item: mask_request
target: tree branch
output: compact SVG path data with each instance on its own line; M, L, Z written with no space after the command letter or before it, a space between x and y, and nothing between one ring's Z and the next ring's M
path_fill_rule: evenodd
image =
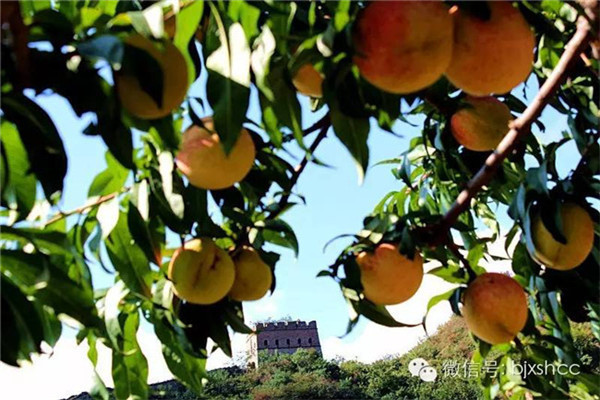
M129 191L131 187L125 187L120 191L101 196L93 202L85 204L77 208L64 212L60 212L51 217L49 220L44 223L45 226L49 225L63 219L75 214L80 214L90 209L98 206L116 197L121 193Z
M305 130L305 134L316 130L321 129L310 146L307 153L300 163L295 168L290 180L290 192L283 195L279 201L279 208L274 212L270 213L267 219L271 220L277 218L285 209L289 202L291 195L291 190L296 184L303 171L313 157L313 154L320 143L326 136L331 124L329 114L326 114L323 118L313 125Z
M492 154L486 160L484 165L470 181L458 196L455 202L448 211L441 222L436 228L437 233L433 245L441 244L439 241L450 228L454 225L461 213L468 209L471 201L482 188L491 181L501 164L515 148L520 140L529 133L532 123L537 119L556 91L567 77L567 72L573 63L577 61L579 55L590 42L590 26L586 18L580 17L576 32L567 45L558 63L531 103L519 118L513 121L509 131Z

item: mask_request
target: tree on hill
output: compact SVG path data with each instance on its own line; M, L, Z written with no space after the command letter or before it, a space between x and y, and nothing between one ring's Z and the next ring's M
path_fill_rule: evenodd
M400 399L404 398L438 400L456 399L475 400L483 396L476 376L467 374L462 370L456 375L444 372L444 364L451 361L461 366L470 362L477 349L463 320L454 316L436 332L402 356L390 356L370 364L349 360L325 360L313 351L302 350L293 354L267 354L258 369L246 369L238 367L223 368L208 372L208 381L199 396L174 380L151 386L150 398L154 400L205 400L310 399ZM591 332L590 324L573 324L577 352L584 365L584 372L597 373L600 345ZM438 370L438 377L435 382L423 382L419 377L411 375L408 368L410 361L416 358L423 358ZM75 400L84 399L77 396Z
M573 366L580 362L571 322L590 322L593 335L600 339L598 204L600 195L597 0L561 1L255 1L27 0L2 3L0 206L2 361L15 367L58 342L65 322L77 329L77 340L90 344L89 359L96 367L98 342L111 349L114 395L119 399L148 398L148 364L136 337L142 319L149 323L162 345L164 358L171 372L192 391L202 394L209 339L231 356L230 332L252 333L244 321L244 305L278 289L274 277L281 247L299 253L299 242L285 212L307 200L294 187L309 164L327 165L318 148L324 140L338 140L355 160L359 180L369 179L369 136L395 134L400 123L416 124L422 134L407 141L408 150L386 162L398 182L364 219L364 228L348 238L349 245L317 275L335 281L351 311L348 332L363 318L394 328L419 325L394 319L385 306L405 302L420 288L425 272L454 284L453 290L431 297L427 310L445 300L464 320L475 341L474 362L493 357L499 374L480 373L482 396L599 399L597 372L518 376L512 369L516 362ZM80 189L88 200L72 210L62 209L64 183L70 160L64 146L78 132L59 132L51 109L41 96L67 103L86 126L80 134L97 137L104 145L84 151L105 152L106 168ZM276 379L312 397L355 387L330 386L331 376L319 374L320 389L281 366ZM484 265L500 258L490 250L497 241L505 242L512 276L487 272ZM96 285L92 277L101 267L115 278L107 288ZM108 399L109 392L99 377L91 393L97 399ZM263 396L285 395L286 386L264 388ZM310 96L310 109L302 110L297 96ZM391 360L381 368L401 368ZM548 110L559 117L547 120ZM423 270L434 261L439 267Z

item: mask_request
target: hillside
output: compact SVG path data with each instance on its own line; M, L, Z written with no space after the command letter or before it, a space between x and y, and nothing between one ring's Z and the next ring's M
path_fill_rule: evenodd
M475 347L461 318L454 317L439 328L436 333L400 357L389 357L371 364L345 360L323 360L316 352L301 351L291 355L274 355L267 358L257 370L234 367L209 371L210 380L200 398L175 380L152 385L150 400L260 400L283 399L378 399L389 400L403 398L437 400L457 399L474 400L483 397L475 379L444 374L444 363L449 361L461 364L469 361ZM592 336L588 325L576 324L573 330L577 346L583 355L582 360L590 371L598 373L600 346ZM412 377L407 367L411 360L419 357L425 359L437 370L438 377L435 382L424 382L418 377ZM87 394L82 394L66 400L88 400L92 398Z

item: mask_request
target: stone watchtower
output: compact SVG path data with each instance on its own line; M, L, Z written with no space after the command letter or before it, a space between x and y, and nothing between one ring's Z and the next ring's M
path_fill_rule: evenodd
M291 354L300 349L314 349L321 355L321 348L316 321L305 322L303 321L281 321L279 322L273 322L259 323L255 326L257 333L250 336L248 340L249 354L249 362L258 366L260 352L276 353L274 352Z

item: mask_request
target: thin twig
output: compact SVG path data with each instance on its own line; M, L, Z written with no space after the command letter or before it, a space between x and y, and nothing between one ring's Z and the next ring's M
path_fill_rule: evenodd
M324 127L328 127L331 123L330 115L331 114L327 113L325 115L311 126L307 128L303 132L305 136Z
M125 187L120 191L101 196L96 200L94 202L85 204L77 208L64 212L59 212L53 216L47 221L43 224L46 226L75 214L80 214L90 209L98 206L116 197L121 193L129 191L131 187Z
M314 153L321 141L325 138L330 127L330 121L328 114L311 127L306 130L312 129L315 125L319 124L320 130L318 134L309 148L306 155L302 160L295 168L290 180L290 191L284 194L279 201L279 206L277 210L269 214L270 215L266 218L270 220L277 218L285 209L289 202L291 195L291 190L296 184L300 176L312 158Z
M464 256L460 251L459 247L456 244L451 238L446 245L465 267L468 273L470 281L476 278L477 274L476 273L470 264L470 262Z
M590 40L590 26L585 18L579 17L577 29L574 35L567 45L557 65L536 96L520 117L513 121L509 131L492 154L486 160L484 165L468 183L466 187L458 196L455 202L445 215L442 221L436 228L438 241L431 244L439 244L440 235L442 236L454 225L461 213L468 209L471 201L482 188L489 183L502 163L516 147L520 140L530 132L531 125L540 115L543 110L567 76L567 71L578 58L580 54L588 44Z

